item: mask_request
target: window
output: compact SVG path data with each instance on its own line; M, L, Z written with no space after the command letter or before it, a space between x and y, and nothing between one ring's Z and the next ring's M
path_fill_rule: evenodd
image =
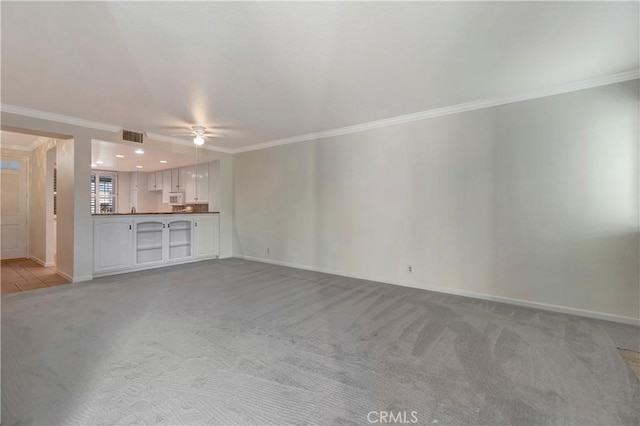
M116 185L116 179L117 175L115 172L97 171L92 171L90 188L91 192L91 214L107 214L116 212L116 198L117 194Z
M0 160L0 169L3 170L19 171L20 169L20 163L19 161L11 160Z

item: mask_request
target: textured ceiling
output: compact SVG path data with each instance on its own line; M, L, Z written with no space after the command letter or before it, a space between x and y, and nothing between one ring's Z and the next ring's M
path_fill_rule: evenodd
M218 146L234 148L477 100L520 93L639 68L638 2L327 2L299 3L197 2L2 2L2 103L80 118L173 137L187 137L190 125L203 124L222 137L212 140Z

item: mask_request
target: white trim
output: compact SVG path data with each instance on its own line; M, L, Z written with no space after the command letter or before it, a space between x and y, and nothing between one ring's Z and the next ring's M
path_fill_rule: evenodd
M32 150L28 147L27 147L20 145L16 145L2 144L0 147L0 148L5 149L17 150L20 151L29 152Z
M30 152L32 151L41 145L48 140L54 138L44 137L38 137L32 144L28 146L18 145L13 145L1 144L0 148L5 149L9 149Z
M55 266L55 262L51 262L47 263L40 259L32 255L30 255L29 258L39 264L44 267L51 267Z
M126 274L136 272L149 270L154 269L158 269L188 264L193 263L206 261L215 260L219 259L219 256L210 256L206 257L192 257L191 259L185 260L181 259L171 263L166 263L140 266L136 267L128 267L125 269L116 269L107 271L103 271L98 273L94 273L93 278L100 278L109 276Z
M93 276L91 275L84 275L86 276L74 277L71 281L74 283L83 282L93 280Z
M65 278L71 282L73 282L73 277L70 275L56 268L56 274L57 274Z
M233 257L294 268L324 273L359 279L414 288L441 293L454 295L531 308L597 319L638 326L640 326L640 319L593 311L518 299L473 292L426 285L416 282L403 282L373 277L354 274L349 274L342 272L333 270L286 262L250 256L234 254Z
M464 112L493 107L566 93L633 80L640 78L640 68L629 71L588 79L544 89L540 89L515 95L480 100L413 113L344 127L280 139L233 149L210 145L203 146L204 149L232 154L257 150L295 143L325 138L423 120ZM78 126L113 132L119 132L122 127L77 118L73 117L6 104L0 104L0 111L36 118L65 123ZM145 132L148 138L176 144L191 146L191 141L149 132Z
M159 134L149 132L145 132L146 136L151 139L175 144L188 146L193 147L195 146L193 141L174 137L167 136ZM226 153L233 153L234 150L213 145L205 143L204 145L199 146L199 148L204 149Z
M350 126L296 136L242 147L233 150L234 154L289 144L325 138L407 123L470 111L498 106L571 92L617 83L633 80L640 78L640 68L630 71L566 84L545 89L541 89L516 95L481 100L433 109Z
M90 128L112 132L116 132L121 131L122 127L112 125L78 118L59 114L36 110L33 109L6 104L0 104L0 111L29 117L64 123L81 127Z

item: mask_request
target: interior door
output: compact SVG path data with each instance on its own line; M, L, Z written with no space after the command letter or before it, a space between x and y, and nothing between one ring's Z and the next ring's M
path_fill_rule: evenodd
M0 213L1 239L1 259L6 259L26 257L27 253L27 213L26 209L27 195L27 162L24 158L4 156L0 161L0 175L1 183L0 200L1 204Z

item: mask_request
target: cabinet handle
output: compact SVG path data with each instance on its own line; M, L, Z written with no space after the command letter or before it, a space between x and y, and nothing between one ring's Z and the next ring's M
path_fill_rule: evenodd
M132 230L132 225L129 225L129 230Z
M195 227L199 226L198 225L197 221L196 223L195 221Z
M170 228L170 224L167 224L167 228Z
M165 228L165 224L163 224L163 230Z

